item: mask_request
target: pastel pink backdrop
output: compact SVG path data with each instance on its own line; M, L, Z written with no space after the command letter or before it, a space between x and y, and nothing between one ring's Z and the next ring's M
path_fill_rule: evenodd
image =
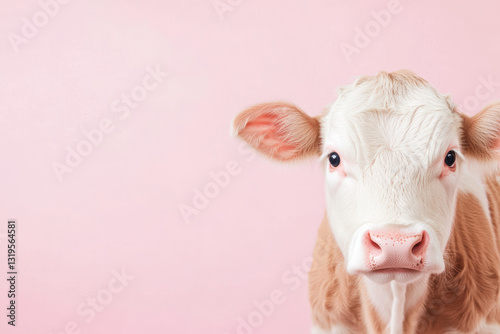
M8 38L10 32L20 34L24 17L31 18L41 7L36 0L3 3L0 15L0 141L0 233L5 234L7 218L18 219L19 250L18 315L16 329L6 325L6 238L0 241L0 333L64 333L64 327L72 321L79 325L82 333L117 333L238 334L238 316L246 320L256 309L254 301L268 300L272 291L281 290L286 301L276 306L273 312L247 333L309 333L311 324L306 281L290 271L310 256L324 208L322 176L317 160L286 166L238 152L240 143L229 135L229 123L239 111L258 102L288 100L314 116L336 99L336 88L351 82L358 75L409 68L428 80L442 93L450 93L457 104L472 100L483 77L500 82L500 5L490 1L400 1L401 10L348 62L340 50L341 42L353 45L357 27L363 29L373 20L372 11L387 10L389 1L336 0L302 1L230 1L233 10L219 16L212 1L73 1L60 6L60 11L15 53ZM53 161L64 162L67 148L85 139L80 128L93 129L105 117L113 118L116 128L60 183L51 167ZM111 109L112 102L141 83L147 68L157 65L169 75L125 120L118 119ZM123 270L135 278L89 323L77 313L77 307L106 287L113 270ZM210 174L222 171L233 159L239 165L239 170L209 203L187 222L178 209L183 205L192 206L195 191L212 182ZM500 97L500 87L493 88L488 98L477 98L482 105Z

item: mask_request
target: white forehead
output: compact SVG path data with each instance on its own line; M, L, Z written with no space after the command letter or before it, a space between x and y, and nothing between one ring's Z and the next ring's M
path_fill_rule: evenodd
M451 144L458 145L461 117L453 111L454 107L447 97L440 94L424 80L409 71L399 71L391 73L381 72L375 76L361 77L352 84L340 89L339 97L325 116L322 123L323 153L327 154L332 150L336 150L347 159L361 165L370 164L379 153L390 152L403 156L422 166L431 164Z

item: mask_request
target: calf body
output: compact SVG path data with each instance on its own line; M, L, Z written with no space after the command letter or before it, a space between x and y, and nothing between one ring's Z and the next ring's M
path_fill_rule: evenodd
M499 252L500 187L496 180L500 158L500 104L491 105L472 117L458 113L449 97L441 95L424 80L407 70L358 78L356 82L341 89L337 100L323 115L312 118L290 104L274 103L258 105L243 112L234 120L233 131L263 154L283 162L318 155L325 174L326 213L320 228L310 276L310 294L315 334L342 333L404 334L423 333L500 333L499 276L500 263Z

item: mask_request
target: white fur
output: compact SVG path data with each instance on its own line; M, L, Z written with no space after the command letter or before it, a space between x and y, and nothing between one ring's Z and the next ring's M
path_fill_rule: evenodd
M460 150L461 120L446 97L441 95L428 85L422 84L401 88L400 94L393 94L393 89L385 89L391 84L385 74L380 74L374 79L357 82L343 89L338 99L323 119L321 133L323 141L322 157L325 164L327 213L334 236L345 258L348 272L352 274L364 274L368 292L381 318L390 325L390 333L401 333L405 310L422 297L430 274L444 271L443 253L451 231L459 186L477 195L483 191L480 180L470 174ZM408 233L426 231L430 239L423 272L419 274L370 274L368 270L361 241L365 232L377 228L394 228ZM444 157L451 146L457 153L457 170L441 178L444 165ZM327 156L334 151L340 155L342 167L330 171ZM486 196L478 196L483 206L487 210Z
M394 294L392 290L391 282L383 284L379 284L368 278L364 277L363 281L371 301L380 317L382 321L389 324L393 316ZM416 281L407 284L404 297L404 303L403 308L405 313L406 312L411 309L420 299L424 297L428 280L430 276L430 274L420 276Z
M405 306L406 288L406 284L398 282L394 280L390 282L393 300L391 311L391 318L389 324L390 334L403 334L403 327L405 315Z
M471 159L464 162L464 169L459 187L463 192L472 194L477 198L484 212L487 219L491 222L491 219L489 209L488 199L486 194L486 190L483 178L484 173L480 172L482 167L480 163L475 160Z

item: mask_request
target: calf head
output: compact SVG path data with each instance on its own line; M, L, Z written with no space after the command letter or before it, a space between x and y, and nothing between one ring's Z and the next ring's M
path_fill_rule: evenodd
M479 179L494 170L500 144L500 104L491 105L471 118L457 112L449 98L440 94L423 79L408 71L399 71L391 73L382 72L375 76L363 76L349 86L340 89L337 101L322 115L314 118L307 115L293 105L282 103L260 104L240 113L234 120L233 131L257 150L276 160L289 161L316 155L324 167L327 215L334 237L344 256L347 270L350 274L361 274L381 284L394 280L407 284L426 273L440 273L445 269L444 253L453 225L457 193L466 176L474 173Z

